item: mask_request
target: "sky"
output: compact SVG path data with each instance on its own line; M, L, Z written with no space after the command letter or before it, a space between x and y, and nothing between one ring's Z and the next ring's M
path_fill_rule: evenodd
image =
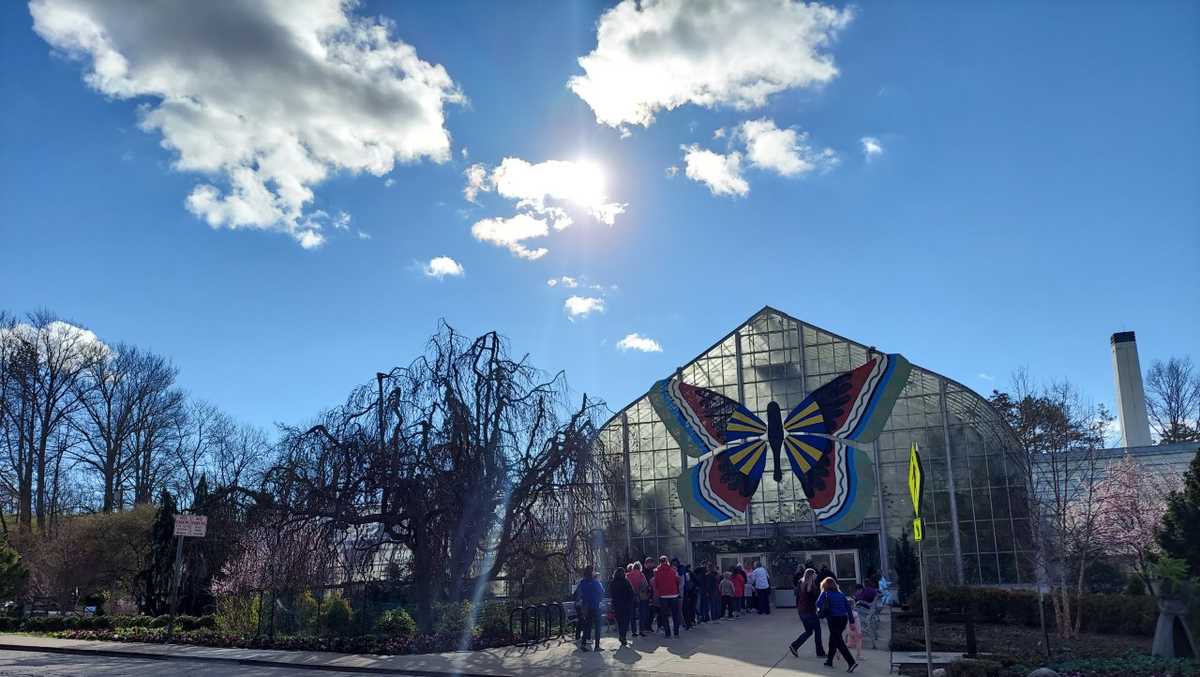
M132 342L171 357L184 388L253 424L302 423L381 371L411 362L443 319L463 334L497 330L542 370L565 371L570 387L620 408L767 304L837 334L893 352L987 394L1024 366L1037 381L1069 379L1092 401L1112 407L1114 396L1109 336L1135 329L1143 366L1176 354L1200 359L1200 10L1194 2L940 2L825 4L714 2L347 3L334 0L155 4L135 11L104 0L0 2L0 309L21 313L45 307L113 342Z

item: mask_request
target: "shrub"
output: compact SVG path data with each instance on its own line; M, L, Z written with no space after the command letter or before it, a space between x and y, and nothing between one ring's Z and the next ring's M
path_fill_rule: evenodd
M56 632L66 629L65 619L60 616L48 616L44 617L35 617L26 619L22 625L22 630L29 632Z
M417 633L417 624L410 614L405 609L390 609L381 615L376 624L376 629L383 634L393 637L411 637Z
M464 601L457 604L447 604L439 605L435 610L435 617L434 630L435 634L456 637L460 637L471 622L471 603Z
M1142 654L1130 653L1120 657L1092 658L1082 658L1056 662L1049 667L1064 675L1085 675L1092 677L1194 677L1200 675L1200 663L1187 659L1175 659L1156 657Z
M214 630L217 626L216 617L211 614L208 614L196 617L196 628L199 629Z
M477 626L480 637L488 641L507 640L511 639L509 627L509 612L516 606L511 604L495 602L485 604L477 620Z
M222 595L217 598L216 626L221 632L240 635L252 635L258 631L260 616L260 600L258 596L246 597L231 595Z
M989 660L961 658L947 665L946 672L947 677L999 677L1003 666L998 662Z
M189 631L196 630L198 627L197 623L198 621L197 617L186 615L178 615L175 619L175 626L178 630L185 631Z
M321 609L321 625L328 632L335 635L342 635L347 633L351 626L352 612L350 605L346 600L340 597L331 597Z
M989 623L1019 623L1034 627L1039 626L1038 595L1035 591L961 586L931 586L928 591L931 619L936 621L945 618L943 611L956 615L969 608L978 622ZM1152 596L1134 596L1119 594L1085 594L1080 599L1078 609L1082 619L1081 630L1095 633L1153 636L1158 614L1157 602ZM1049 598L1043 600L1047 624L1053 627L1054 617ZM920 595L914 595L911 599L916 614L921 612Z
M168 614L163 614L153 618L148 627L155 628L166 628L172 618Z
M318 625L319 621L318 615L319 605L311 591L305 591L297 599L295 605L295 612L301 633L318 633L319 629Z
M144 615L135 615L133 616L122 616L112 617L112 625L116 628L139 627L149 627L151 622L153 621L153 617Z
M2 616L0 619L0 632L10 632L17 631L20 627L20 619L6 616Z

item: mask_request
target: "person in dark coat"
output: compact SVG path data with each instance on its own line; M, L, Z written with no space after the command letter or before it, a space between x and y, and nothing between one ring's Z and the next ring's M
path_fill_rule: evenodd
M811 636L815 636L816 657L825 657L825 652L823 647L821 626L817 614L816 602L820 592L816 570L809 568L804 571L797 584L795 592L798 613L805 631L791 643L789 649L793 655L798 657L798 650L807 640Z
M584 574L574 593L574 598L580 613L576 625L582 625L583 629L580 648L584 651L589 651L588 646L589 640L594 641L594 651L600 651L600 638L602 625L601 612L601 601L604 595L603 586L594 573L593 568L589 566L585 568Z
M637 603L637 594L626 577L625 568L617 568L614 572L608 589L615 618L617 623L620 645L624 647L627 643L627 636Z

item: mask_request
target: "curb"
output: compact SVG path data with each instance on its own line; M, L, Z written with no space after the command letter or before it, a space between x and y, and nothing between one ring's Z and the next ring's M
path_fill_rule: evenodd
M171 661L198 661L295 670L382 675L401 675L417 677L513 677L506 675L499 675L476 673L396 669L350 666L320 665L274 661L263 659L245 659L215 656L189 656L154 653L132 650L128 651L105 649L96 649L0 643L0 651L30 652L117 658Z

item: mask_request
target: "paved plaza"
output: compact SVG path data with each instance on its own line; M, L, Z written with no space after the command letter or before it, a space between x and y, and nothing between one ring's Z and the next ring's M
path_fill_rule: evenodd
M37 674L120 674L124 664L127 674L218 674L238 676L288 674L367 674L530 676L574 675L603 676L630 675L736 677L797 677L846 674L844 662L827 669L813 654L811 642L802 648L799 660L786 649L801 627L794 610L779 609L769 616L752 616L702 625L669 641L660 635L643 638L623 649L611 635L603 639L601 653L582 652L572 643L555 642L534 647L507 647L484 651L392 657L309 652L206 648L186 646L61 640L21 635L0 635L0 675ZM877 650L864 649L860 666L854 674L875 677L888 674L889 657L884 640ZM40 654L40 650L72 651L67 655ZM886 619L879 636L886 637ZM19 646L27 651L12 651Z

